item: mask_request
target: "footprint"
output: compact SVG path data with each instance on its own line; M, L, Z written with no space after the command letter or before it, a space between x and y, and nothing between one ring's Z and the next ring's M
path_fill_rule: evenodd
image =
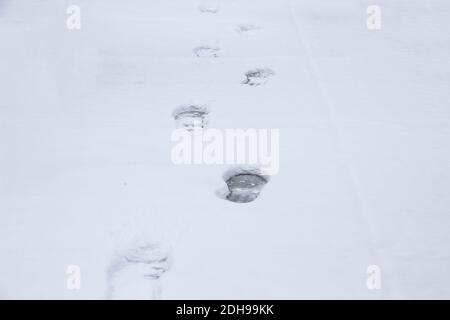
M258 25L250 24L241 24L236 27L236 31L241 34L250 36L254 35L261 29Z
M194 52L197 57L206 58L215 58L219 57L218 52L219 54L220 48L218 47L204 46L200 46L193 49Z
M195 128L202 129L206 128L208 121L208 116L210 112L207 106L201 105L182 105L173 111L172 116L174 117L177 127L187 129L185 130L191 131L195 129Z
M242 83L242 84L246 84L252 86L257 86L266 84L269 78L275 75L275 72L269 68L258 68L256 69L248 71L245 75L246 79Z
M198 6L199 11L203 13L207 13L216 14L220 9L220 4L219 0L201 0L199 5Z
M224 179L227 185L228 190L226 194L222 193L221 197L227 200L238 203L248 203L254 201L259 195L261 191L268 181L268 177L261 174L259 169L255 169L237 168L229 171L224 175ZM218 195L220 196L220 192Z
M108 270L108 297L114 299L155 299L159 298L161 291L159 280L162 275L169 269L170 265L169 251L165 246L160 243L150 243L146 244L142 244L114 258Z

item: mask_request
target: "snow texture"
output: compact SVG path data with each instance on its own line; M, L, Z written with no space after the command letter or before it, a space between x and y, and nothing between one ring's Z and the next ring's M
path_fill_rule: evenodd
M349 299L450 298L450 32L450 2L446 0L377 0L382 11L381 30L368 30L366 10L373 0L236 0L218 1L182 0L60 0L0 0L0 299L104 299L108 298L213 299L299 299L306 298ZM171 113L178 105L210 105L211 128L278 128L280 132L280 170L266 185L256 200L245 204L226 201L214 194L224 184L223 175L228 166L175 165L170 161L171 134L175 126ZM70 264L81 267L81 290L68 290L66 269ZM74 4L81 8L81 29L67 29L67 6ZM382 289L370 291L366 285L370 265L380 266ZM192 48L214 44L221 52L205 51L199 59Z

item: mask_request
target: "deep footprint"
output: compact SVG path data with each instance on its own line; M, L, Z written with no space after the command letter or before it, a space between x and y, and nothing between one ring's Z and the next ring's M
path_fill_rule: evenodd
M226 196L227 200L238 203L248 203L253 201L259 196L261 191L268 181L268 178L260 174L255 170L233 170L226 175L225 180L229 192Z

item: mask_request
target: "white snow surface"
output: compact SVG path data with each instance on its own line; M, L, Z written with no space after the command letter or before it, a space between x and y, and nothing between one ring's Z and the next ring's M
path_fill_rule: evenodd
M366 8L374 1L356 0L226 0L221 1L173 0L0 0L0 299L103 299L108 297L108 270L115 256L143 243L163 243L169 248L170 268L157 280L161 299L450 299L450 2L446 0L376 0L382 11L382 29L368 30ZM175 165L170 160L173 109L188 103L208 104L210 128L278 128L280 132L280 172L272 177L257 200L247 204L233 203L216 196L215 191L225 185L222 176L229 166ZM276 73L263 86L242 85L247 71L257 68L269 68ZM66 29L66 8L73 3L81 8L81 30ZM75 264L81 267L81 290L67 290L66 267ZM367 269L371 264L381 267L382 290L367 290ZM218 48L217 57L197 57L192 49L203 46ZM130 289L124 298L142 298ZM216 13L198 9L210 5ZM252 26L249 31L241 32L242 26Z

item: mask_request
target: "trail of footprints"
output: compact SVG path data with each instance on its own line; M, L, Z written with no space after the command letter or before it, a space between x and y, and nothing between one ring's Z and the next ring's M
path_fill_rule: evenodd
M228 192L223 198L230 201L238 203L247 203L255 200L259 195L263 187L268 181L267 177L263 177L259 170L254 168L248 169L241 168L233 170L233 174L226 173L225 182L228 188ZM174 111L173 115L178 127L191 131L196 128L203 129L207 126L207 117L209 113L206 106L189 105L179 107ZM276 74L271 68L264 67L250 70L245 73L245 78L240 84L251 86L259 86L264 85ZM216 46L204 46L194 47L193 52L198 58L219 58L220 47ZM220 10L220 2L217 0L201 0L198 8L201 13L208 14L217 14ZM256 34L260 29L259 25L251 24L239 24L235 29L239 34L248 36Z
M123 252L113 259L107 272L108 284L108 298L119 299L139 296L143 298L159 299L161 292L159 280L163 274L169 270L170 252L165 246L159 243L149 243L133 248L127 252ZM262 174L258 168L238 167L225 172L223 179L226 186L225 191L219 196L226 200L237 203L249 203L258 198L262 189L269 181L268 177ZM188 104L182 105L174 110L172 115L178 127L191 131L195 129L205 129L208 124L209 108L205 105ZM245 73L245 78L240 84L251 86L260 86L265 84L276 73L269 68L256 68ZM220 47L203 45L194 48L193 52L197 58L218 58L220 53ZM198 10L203 14L215 14L219 12L220 6L218 1L203 1L198 5ZM254 35L260 30L259 26L251 24L239 24L235 30L241 35Z

